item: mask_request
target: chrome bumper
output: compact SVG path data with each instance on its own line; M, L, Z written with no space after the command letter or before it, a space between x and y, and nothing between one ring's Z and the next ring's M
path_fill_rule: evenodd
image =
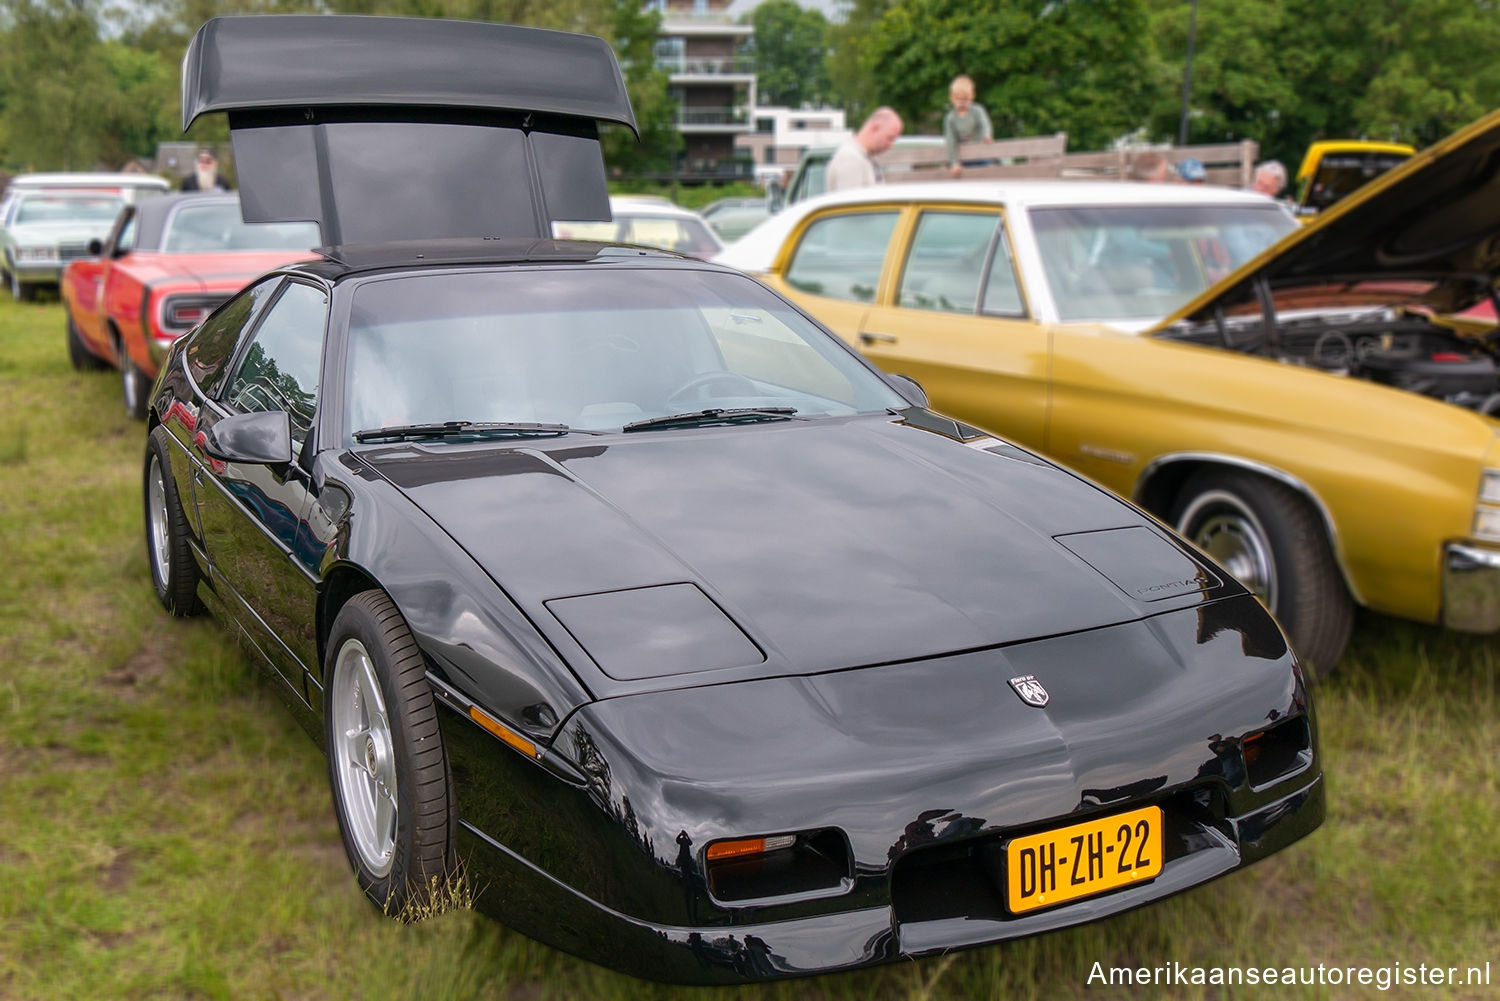
M1445 547L1443 575L1443 623L1449 628L1465 632L1488 633L1500 631L1500 550L1485 549L1466 544L1450 543Z

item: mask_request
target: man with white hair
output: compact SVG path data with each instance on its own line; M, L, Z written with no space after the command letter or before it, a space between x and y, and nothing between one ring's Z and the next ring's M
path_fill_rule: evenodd
M1287 172L1284 166L1277 160L1267 160L1257 165L1254 170L1252 182L1250 190L1275 198L1285 188L1287 181Z
M826 174L826 190L831 191L844 190L877 184L881 179L880 169L872 157L889 149L902 131L903 123L898 113L888 107L880 107L870 114L856 134L841 144L829 161Z

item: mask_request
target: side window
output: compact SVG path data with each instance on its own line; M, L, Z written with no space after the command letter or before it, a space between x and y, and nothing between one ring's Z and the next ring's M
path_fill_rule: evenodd
M254 285L226 303L202 324L186 348L186 361L189 375L205 395L215 396L222 383L227 366L241 337L283 280L279 275Z
M999 215L990 213L958 212L924 212L920 217L902 273L898 302L902 307L971 314L975 312L986 258L999 224Z
M854 301L871 302L874 298L887 248L898 214L895 210L872 213L846 213L828 216L813 222L804 233L787 268L786 281L791 287L807 293Z
M1002 226L998 242L992 257L988 279L985 286L981 310L987 315L1014 317L1023 317L1027 315L1024 299L1020 287L1008 234Z
M133 249L135 241L136 227L136 213L133 207L127 207L110 238L109 243L110 253L114 256L119 256Z
M289 416L294 441L303 442L312 422L316 404L328 303L325 293L312 286L291 282L267 311L224 394L224 403L242 412L285 411Z

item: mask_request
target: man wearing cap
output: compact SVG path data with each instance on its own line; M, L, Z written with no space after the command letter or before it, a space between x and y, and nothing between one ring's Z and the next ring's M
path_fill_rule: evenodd
M1201 161L1195 158L1186 158L1177 165L1177 173L1182 181L1189 184L1201 184L1206 182L1206 170Z
M180 190L186 192L194 191L231 190L229 184L217 173L217 161L213 151L203 148L196 155L195 171L182 179Z

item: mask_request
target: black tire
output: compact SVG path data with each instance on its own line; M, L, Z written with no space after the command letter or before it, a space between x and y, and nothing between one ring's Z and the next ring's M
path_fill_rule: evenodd
M188 525L172 475L169 454L169 435L165 428L158 426L148 436L143 475L146 545L153 584L159 599L168 612L175 616L185 617L197 614L203 609L197 593L199 570L188 544ZM159 500L153 490L160 490Z
M35 287L21 281L17 272L11 271L8 275L10 291L14 300L18 302L26 302L34 299Z
M127 415L134 419L144 421L147 415L149 398L152 382L138 369L123 342L119 344L120 369L122 378L122 394Z
M69 360L73 368L78 371L96 371L107 367L105 361L99 358L87 349L69 311L66 315L66 341Z
M442 891L453 869L456 826L449 767L423 658L399 611L385 593L374 589L353 596L341 609L331 627L325 663L325 715L329 776L335 812L347 856L365 895L388 915L405 918L429 904L433 890ZM361 691L372 680L384 710L382 731L376 700Z
M1217 559L1261 597L1286 632L1302 663L1322 678L1331 673L1344 653L1352 628L1353 602L1338 569L1323 521L1304 497L1285 484L1245 470L1217 469L1196 472L1181 489L1169 519L1181 534ZM1257 546L1269 565L1270 581L1256 580Z

